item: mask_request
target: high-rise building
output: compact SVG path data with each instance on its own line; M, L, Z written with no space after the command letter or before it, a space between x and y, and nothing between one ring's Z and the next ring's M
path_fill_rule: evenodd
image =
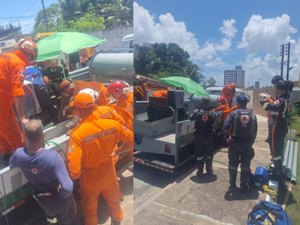
M260 87L260 81L255 81L254 87L255 89L259 89Z
M224 70L224 85L231 83L237 84L236 85L236 87L239 88L245 88L245 72L246 71L242 70L242 66L236 66L235 70Z

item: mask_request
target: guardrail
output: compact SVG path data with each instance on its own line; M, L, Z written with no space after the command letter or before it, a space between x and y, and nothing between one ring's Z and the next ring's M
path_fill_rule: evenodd
M92 80L92 77L89 70L89 66L85 67L71 72L69 74L69 78L73 80L77 80L90 81Z
M283 171L286 177L287 178L289 179L291 183L296 184L297 167L298 153L298 141L288 140L287 143L285 150L283 165Z

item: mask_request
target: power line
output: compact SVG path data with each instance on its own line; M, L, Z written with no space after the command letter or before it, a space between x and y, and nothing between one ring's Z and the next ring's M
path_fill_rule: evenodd
M37 0L29 7L27 7L29 8L25 10L23 14L23 15L27 13L28 11L32 10L32 9L36 4L37 6L37 4L39 0Z
M36 16L34 15L31 15L27 16L16 16L4 17L0 17L0 20L14 19L25 18L31 18Z

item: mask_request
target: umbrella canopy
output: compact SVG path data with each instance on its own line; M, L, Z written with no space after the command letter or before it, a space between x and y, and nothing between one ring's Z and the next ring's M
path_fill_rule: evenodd
M200 96L209 96L209 95L200 84L197 83L191 79L187 77L175 76L169 76L171 77L160 78L161 82L165 84L177 87L180 87L184 89L184 91L189 92L187 93L194 94Z
M42 61L58 57L62 51L63 52L69 54L79 51L81 49L89 47L94 47L107 41L104 39L100 39L90 35L84 33L76 32L57 32L37 42L38 52L39 50L37 61Z

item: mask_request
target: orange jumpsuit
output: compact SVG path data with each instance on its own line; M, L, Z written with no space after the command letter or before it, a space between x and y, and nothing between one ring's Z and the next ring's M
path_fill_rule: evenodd
M117 142L122 141L130 147L133 147L133 133L116 121L108 119L99 119L97 114L93 113L87 118L81 121L81 124L73 130L70 136L70 140L68 152L68 164L70 176L73 180L80 178L80 189L82 209L85 220L85 225L98 225L97 210L99 196L101 193L109 207L111 219L121 221L123 218L123 212L121 208L118 183L114 166L111 155L113 152Z
M125 121L122 117L122 116L117 113L114 108L114 107L103 105L102 106L98 106L96 109L96 113L100 114L99 115L99 118L104 119L110 119L115 120L119 122L123 125L125 126Z
M158 97L167 98L167 96L168 90L159 90L152 93L153 98L154 97Z
M229 107L227 103L224 103L222 104L217 107L212 109L211 111L213 112L222 111L223 113L223 119L225 120L228 114ZM226 110L226 114L225 112Z
M107 88L100 82L88 82L79 80L75 80L74 82L73 80L74 90L74 95L76 95L79 91L84 89L86 88L90 88L94 90L99 92L99 96L97 104L100 105L107 105L109 102L109 94Z
M14 96L24 96L24 92L23 83L24 78L22 74L25 69L26 65L30 65L27 60L19 50L13 51L15 52L5 53L0 55L0 153L4 154L8 154L12 152L19 147L24 146L22 132L18 123L15 115L13 111L14 103Z
M99 92L99 97L97 103L97 105L107 105L109 102L109 95L107 89L102 83L98 82L89 82L78 80L76 80L72 82L71 85L73 85L72 93L63 93L62 96L61 105L61 109L62 109L69 104L71 98L75 96L79 91L88 88L90 88L98 92Z
M238 108L237 104L235 105L230 108L228 108L228 109L223 111L224 114L223 115L224 118L226 119L230 112L231 112L237 109Z
M220 97L222 97L226 98L227 102L227 103L229 106L230 107L231 107L232 101L232 99L235 93L235 85L234 83L230 83L230 84L225 85L221 92Z
M125 98L118 99L118 100L115 106L115 110L118 114L122 116L126 124L125 125L127 128L133 131L134 122L132 121L134 120L133 115L133 105L134 101L133 92L132 92Z

